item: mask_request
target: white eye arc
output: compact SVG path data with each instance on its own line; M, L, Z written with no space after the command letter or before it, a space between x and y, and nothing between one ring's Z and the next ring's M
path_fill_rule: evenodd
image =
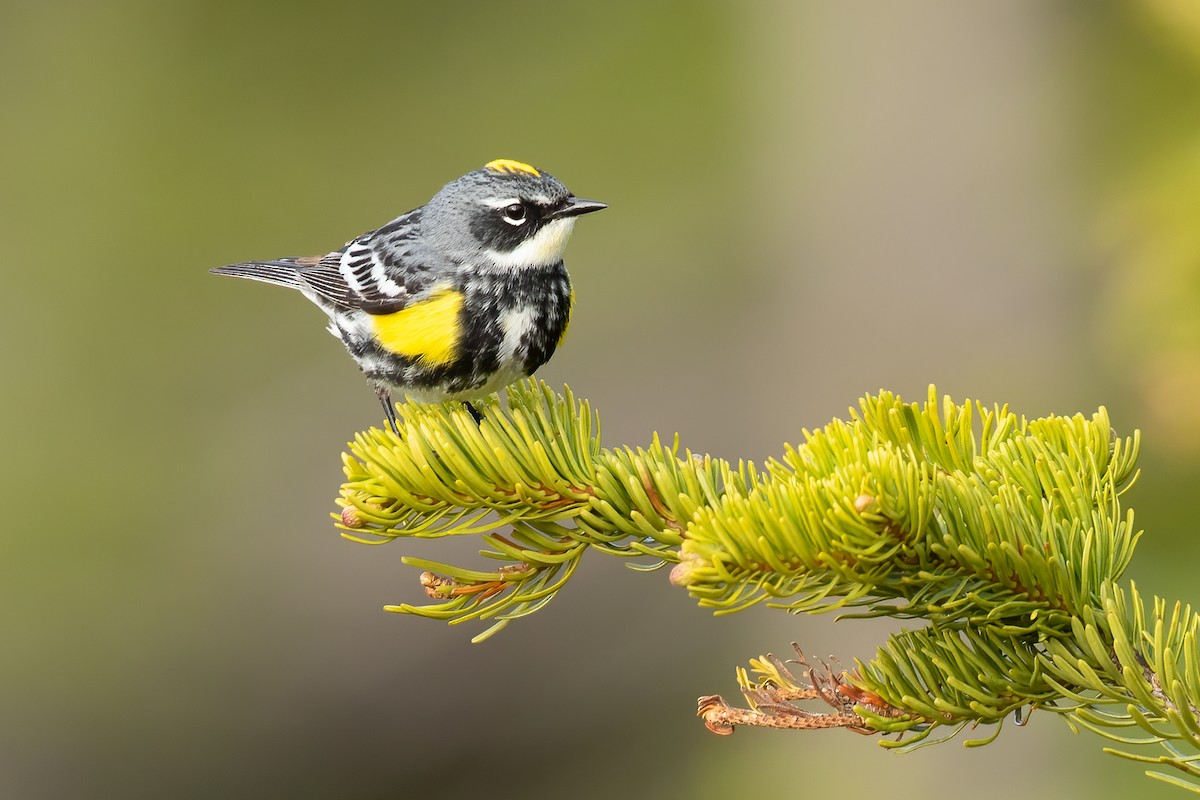
M518 226L522 225L527 221L528 215L526 207L520 203L513 203L501 209L501 215L505 222L514 226Z

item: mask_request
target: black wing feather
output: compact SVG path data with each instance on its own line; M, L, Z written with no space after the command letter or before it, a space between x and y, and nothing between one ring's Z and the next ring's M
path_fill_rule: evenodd
M404 307L412 296L423 288L429 276L428 270L414 264L403 263L403 256L398 256L397 245L412 238L415 224L420 220L420 208L389 223L378 230L372 231L321 257L287 258L247 262L211 269L213 273L235 276L285 286L314 294L338 307L360 309L373 314L391 313ZM382 290L372 278L372 266L379 262L393 283L402 287L402 294L390 294ZM346 253L354 249L353 276L359 288L351 287L342 272L341 265Z

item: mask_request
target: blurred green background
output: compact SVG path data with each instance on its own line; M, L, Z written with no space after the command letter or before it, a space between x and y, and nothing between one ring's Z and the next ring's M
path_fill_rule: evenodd
M603 416L605 444L645 444L656 429L703 453L762 460L880 386L920 400L927 385L1035 415L1109 407L1120 430L1143 428L1143 478L1129 498L1147 532L1131 572L1143 591L1196 602L1199 549L1190 505L1200 468L1200 6L1187 2L904 2L445 3L63 2L0 5L0 244L4 253L3 550L0 556L0 796L7 798L258 797L324 798L861 796L1010 798L1179 796L1044 713L980 750L953 743L898 756L845 732L708 734L691 713L699 694L736 695L733 666L797 640L811 653L869 657L891 626L785 616L762 608L716 620L666 582L597 556L548 608L481 646L467 643L472 631L382 613L381 605L423 597L402 552L470 562L471 542L365 547L339 540L328 516L341 479L339 452L356 430L380 421L375 399L315 309L288 291L210 277L206 268L245 259L322 252L423 202L447 180L499 156L531 161L612 208L581 223L567 255L579 296L570 339L541 376L592 400Z

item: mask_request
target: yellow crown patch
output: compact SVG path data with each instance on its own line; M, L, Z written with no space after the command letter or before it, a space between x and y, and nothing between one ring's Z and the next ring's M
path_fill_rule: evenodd
M490 170L498 172L517 173L525 173L536 177L540 177L540 172L535 168L525 163L510 159L497 159L486 164L484 168Z

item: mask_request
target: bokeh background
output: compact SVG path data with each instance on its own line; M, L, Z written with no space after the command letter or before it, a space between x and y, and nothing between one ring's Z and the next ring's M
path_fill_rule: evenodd
M481 646L467 642L475 631L384 613L381 606L423 596L401 553L469 560L471 542L365 547L339 539L328 516L341 479L339 453L355 430L380 422L374 398L313 307L284 290L210 277L206 268L252 257L321 252L424 201L446 180L500 156L531 161L612 208L581 223L568 254L579 298L569 343L541 375L590 399L603 415L605 444L646 444L654 430L721 457L764 459L881 386L920 400L928 386L1036 415L1109 407L1120 430L1143 429L1143 477L1129 498L1147 531L1130 574L1144 591L1196 602L1199 551L1193 507L1200 452L1200 5L1183 0L852 3L779 0L645 3L9 2L0 5L0 250L3 254L3 534L0 555L0 796L7 798L263 797L324 798L863 796L1008 798L1179 796L1045 713L980 750L953 743L898 756L846 732L708 734L692 714L697 695L735 692L734 665L797 640L813 653L869 657L890 627L756 610L715 619L665 581L594 557L550 606Z

